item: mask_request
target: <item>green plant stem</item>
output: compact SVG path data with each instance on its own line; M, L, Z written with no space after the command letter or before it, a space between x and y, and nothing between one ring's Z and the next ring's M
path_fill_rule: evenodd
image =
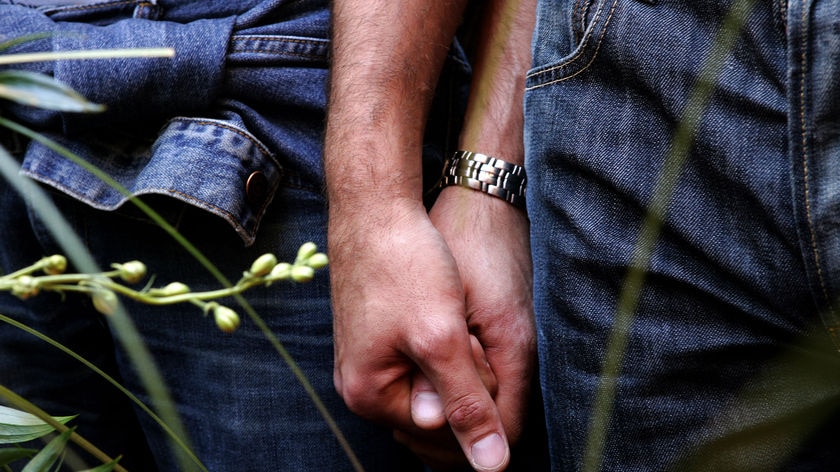
M168 436L182 448L182 449L202 471L208 471L205 467L194 453L154 411L112 377L74 351L68 348L59 342L37 331L26 325L0 313L0 321L4 322L44 341L68 355L79 362L104 379L116 388L143 411L165 431Z
M138 58L167 58L174 57L175 53L174 49L170 48L138 48L134 49L104 49L98 50L76 51L44 52L35 53L5 54L0 57L0 65L4 65L37 62L64 60L85 60L94 59L127 58L131 57Z
M56 236L56 241L81 271L91 273L101 272L86 247L45 192L32 181L18 175L19 164L6 150L0 147L0 173L19 194L26 196L29 204L41 217L48 230ZM136 367L137 372L144 387L155 402L155 407L160 415L182 440L189 444L187 436L167 389L152 357L139 335L132 321L120 306L109 319L111 325L117 333L117 337ZM172 447L182 470L192 470L191 461L177 447ZM0 116L0 126L13 127L24 131L43 140L50 141L43 137Z
M688 99L670 148L658 178L654 193L636 243L633 255L619 295L614 323L610 333L600 380L594 402L592 419L589 428L583 462L582 472L595 472L600 469L607 432L614 405L617 384L631 327L637 308L652 254L666 215L668 206L685 162L692 146L697 128L714 91L716 80L739 34L748 14L751 10L756 0L740 0L733 4L712 44L711 49Z
M35 272L41 269L47 265L43 260L36 263L6 275L0 276L0 281L3 281L7 279L13 279L20 276L30 274Z
M145 203L109 175L59 144L27 128L0 116L0 125L25 136L49 148L80 166L125 196L139 209L190 253L224 288L232 285L222 273L204 255L161 216ZM288 366L307 394L339 443L356 471L363 471L364 469L344 435L304 373L267 325L240 293L233 296ZM154 398L153 386L144 379L144 384ZM173 409L162 417L171 422L169 414L176 414ZM176 431L181 437L185 437L183 430L180 426ZM139 354L151 364L150 356ZM128 335L136 339L136 329ZM5 160L0 157L0 165ZM143 369L138 369L142 377ZM98 270L90 270L87 272L98 272ZM53 234L57 234L52 227ZM173 420L177 421L177 414ZM120 339L125 344L126 340Z
M59 292L78 292L87 293L91 291L86 287L103 288L116 292L126 297L146 304L158 306L189 302L196 300L204 301L233 296L244 292L256 286L265 284L266 280L258 278L244 278L237 285L215 290L199 292L189 292L177 295L163 296L150 295L145 291L138 291L110 279L118 275L120 271L112 271L96 274L67 274L38 276L37 280L41 286L41 290ZM7 290L19 283L13 279L22 275L28 275L42 267L36 264L6 276L0 277L0 291Z
M8 400L10 404L16 408L27 412L39 418L60 433L65 433L71 429L55 420L47 413L0 383L0 395ZM77 433L73 432L70 437L70 440L90 453L104 464L111 463L113 459ZM120 472L128 472L121 465L116 464L113 469Z

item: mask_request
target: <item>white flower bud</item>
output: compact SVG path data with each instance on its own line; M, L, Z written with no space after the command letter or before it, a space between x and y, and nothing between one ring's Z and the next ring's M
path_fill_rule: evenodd
M185 294L190 292L190 289L187 285L180 282L171 282L164 287L155 291L153 295L165 297Z
M301 263L307 261L310 257L316 253L317 249L317 245L312 242L306 242L300 246L297 255L296 262Z
M146 276L146 266L142 262L134 260L123 264L116 264L115 266L119 271L121 279L130 284L135 284L141 281Z
M218 326L220 330L226 333L230 333L236 330L240 324L240 319L237 313L233 310L227 307L220 305L214 307L213 312L216 325Z
M272 280L281 280L286 279L290 277L292 268L291 264L285 262L281 262L276 265L272 270L269 276Z
M116 311L118 304L118 300L116 294L109 290L97 290L91 294L93 304L96 310L105 315L113 315Z
M311 256L308 261L308 265L314 269L319 269L324 267L329 263L328 258L326 254L322 253L316 253Z
M291 270L291 278L296 282L308 282L312 280L314 276L314 268L307 266L294 266Z
M15 280L15 284L12 287L12 294L23 300L24 300L37 295L40 291L40 285L37 280L37 279L28 275L22 275Z
M67 267L67 259L62 255L53 255L44 259L45 263L44 272L50 275L57 275L61 274L65 272Z
M277 259L275 255L270 253L266 253L257 258L253 263L249 271L251 275L258 277L264 276L270 273L277 264Z

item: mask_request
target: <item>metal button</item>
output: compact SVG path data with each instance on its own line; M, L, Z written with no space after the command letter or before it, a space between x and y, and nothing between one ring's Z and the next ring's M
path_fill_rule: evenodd
M268 193L269 185L268 179L262 171L256 171L250 174L246 182L245 190L248 203L254 206L260 206L263 204Z

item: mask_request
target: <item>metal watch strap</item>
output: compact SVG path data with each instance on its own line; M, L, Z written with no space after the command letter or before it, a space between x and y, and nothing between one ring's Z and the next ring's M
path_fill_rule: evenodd
M525 171L523 167L486 155L469 151L457 151L445 164L442 176L438 186L440 188L455 185L474 189L502 199L521 209L525 210L525 192L527 181Z

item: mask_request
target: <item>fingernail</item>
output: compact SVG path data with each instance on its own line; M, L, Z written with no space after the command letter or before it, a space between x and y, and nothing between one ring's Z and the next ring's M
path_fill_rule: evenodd
M434 392L418 392L415 396L412 406L414 421L427 422L433 422L438 420L444 416L443 405L440 396Z
M506 460L508 455L508 448L506 443L499 434L494 433L480 440L473 444L471 451L474 466L478 469L483 470L495 470L501 466Z

